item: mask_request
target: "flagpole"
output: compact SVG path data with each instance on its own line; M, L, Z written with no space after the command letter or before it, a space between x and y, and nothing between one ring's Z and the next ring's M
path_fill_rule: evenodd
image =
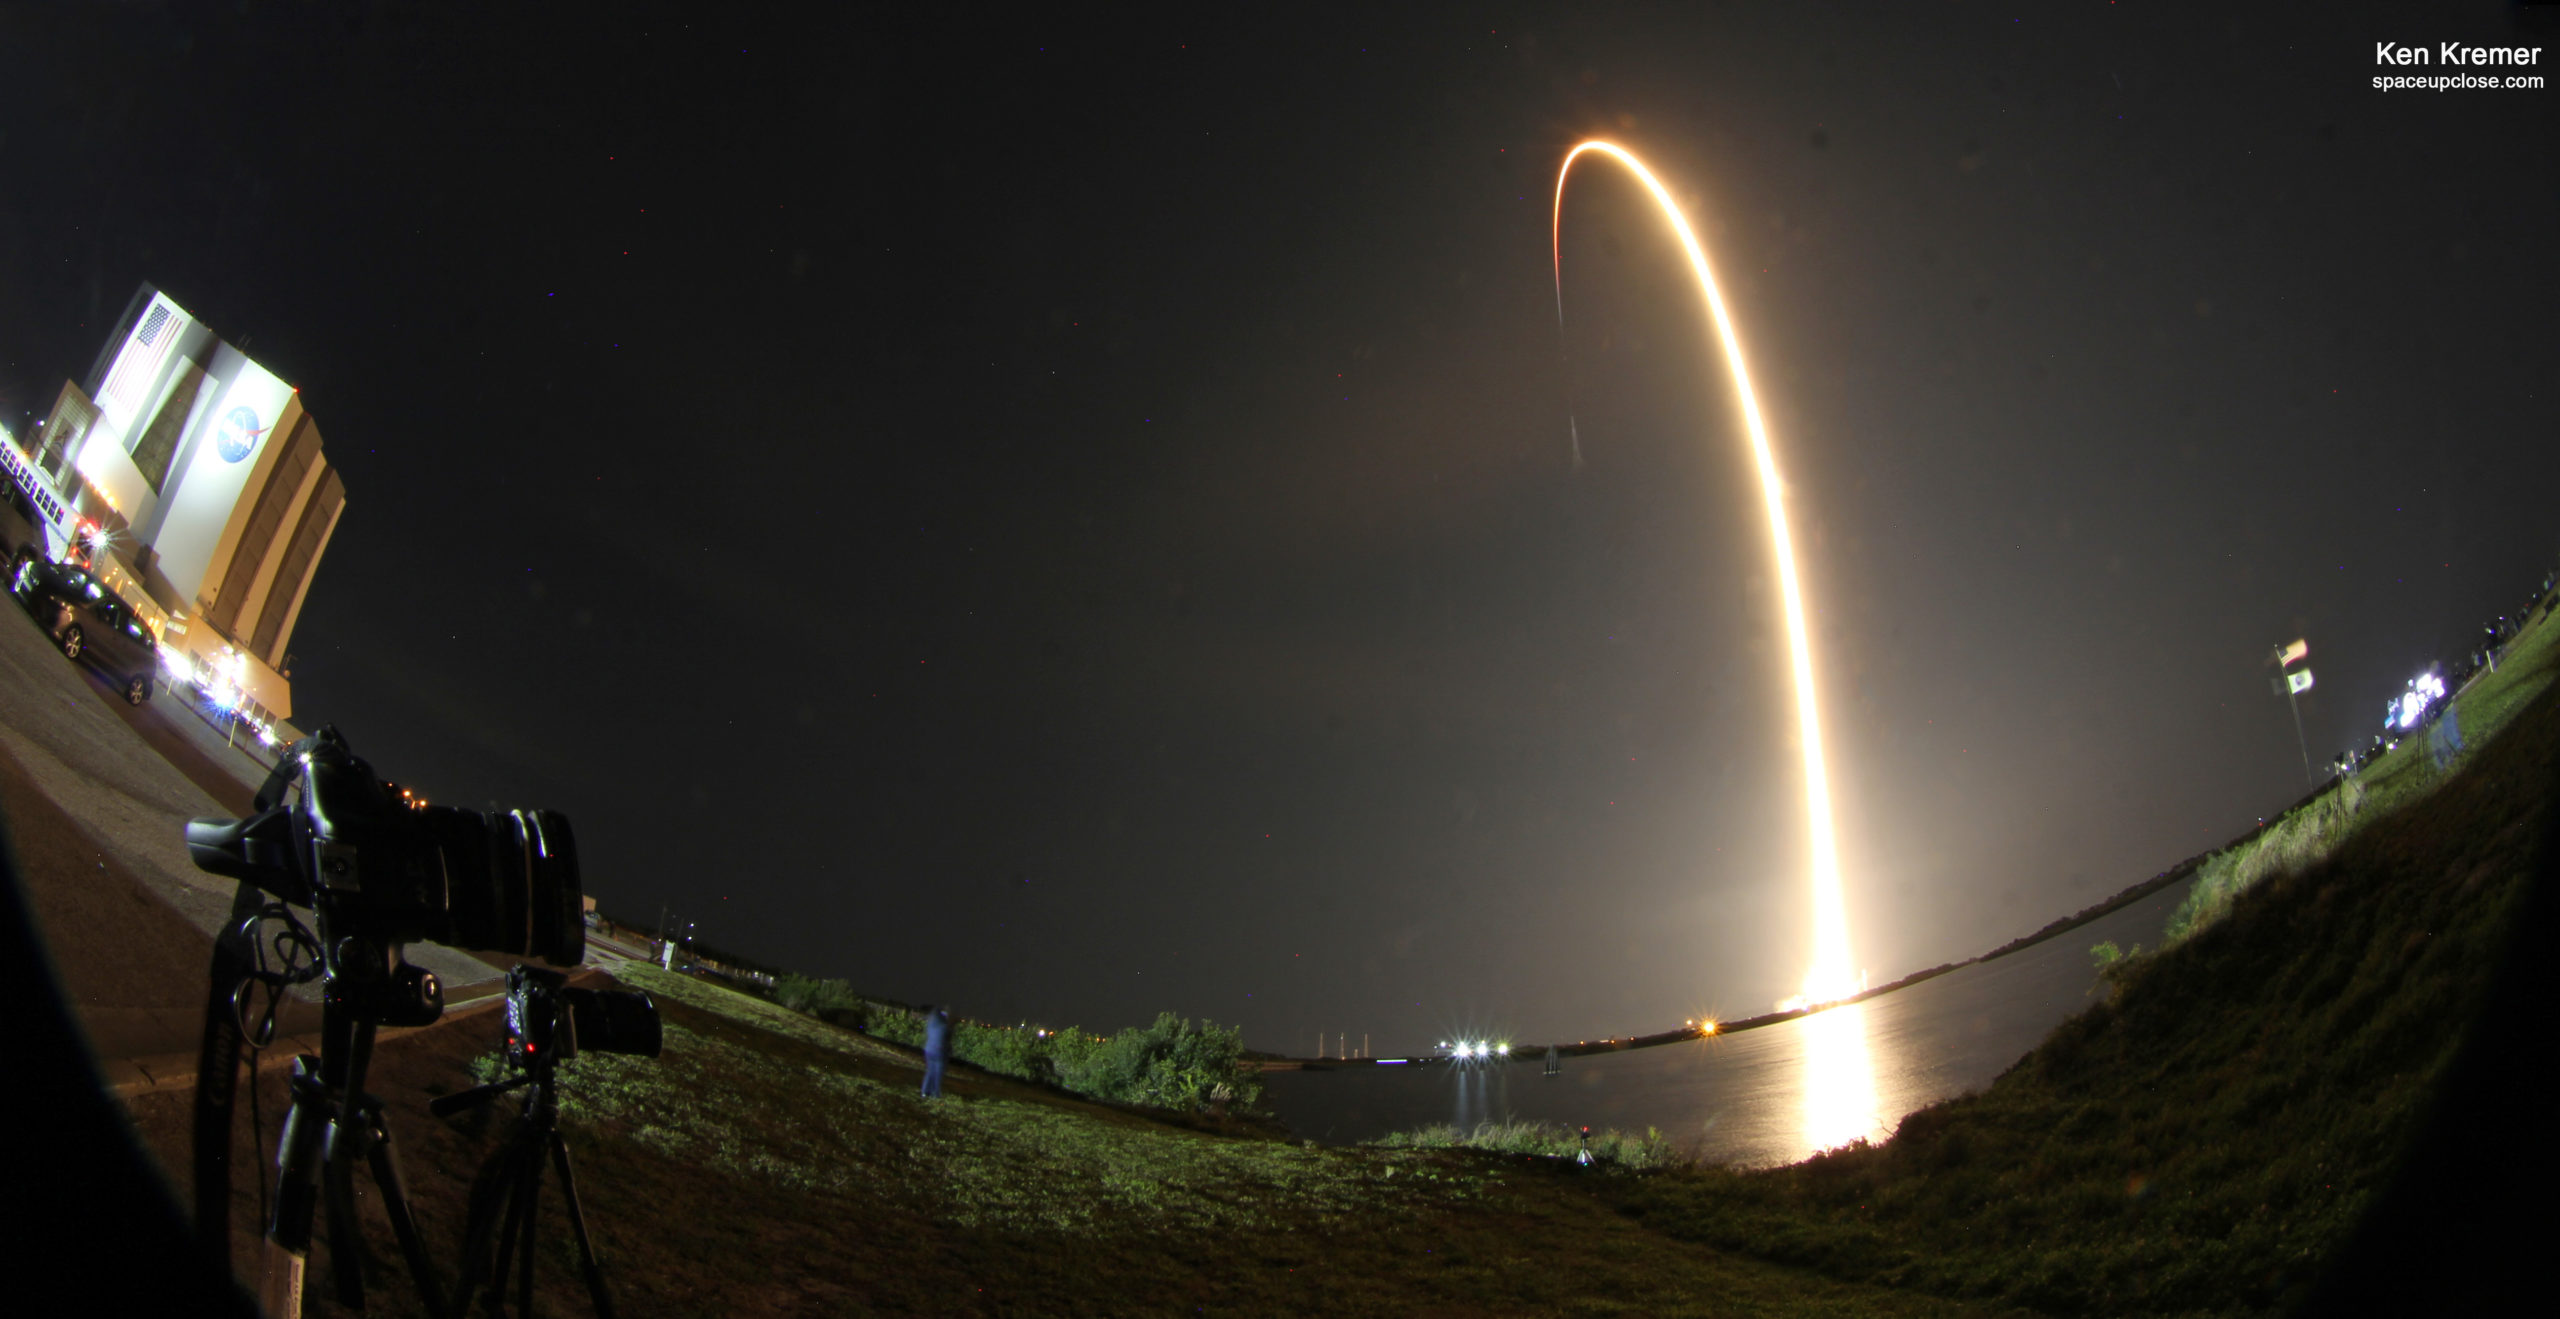
M2279 681L2284 688L2297 732L2297 744L2305 774L2307 786L2318 786L2308 762L2307 743L2299 713L2297 690L2285 668L2298 656L2284 645L2278 644L2273 649L2273 658L2279 669Z

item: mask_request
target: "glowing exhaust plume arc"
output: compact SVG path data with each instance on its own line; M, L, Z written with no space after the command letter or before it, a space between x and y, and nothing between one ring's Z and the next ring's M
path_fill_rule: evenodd
M1782 483L1736 333L1703 248L1669 191L1632 153L1612 143L1593 139L1573 147L1560 167L1554 203L1553 234L1557 316L1562 328L1561 211L1566 184L1575 162L1586 153L1601 152L1627 167L1644 185L1664 211L1694 269L1736 388L1767 512L1781 589L1797 708L1807 807L1814 923L1813 961L1804 981L1803 1000L1817 1004L1843 999L1862 988L1850 958L1838 858L1805 614L1785 508Z

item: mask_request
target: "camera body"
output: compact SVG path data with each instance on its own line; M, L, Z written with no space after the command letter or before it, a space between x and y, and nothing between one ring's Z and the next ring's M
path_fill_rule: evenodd
M604 991L566 985L566 975L540 967L519 964L509 972L505 1014L505 1054L510 1063L529 1070L547 1060L555 1064L573 1059L581 1050L651 1057L659 1056L663 1037L658 1011L647 993L632 991Z
M576 965L584 954L583 901L574 838L565 815L545 810L477 811L417 804L375 774L333 727L325 727L291 747L256 797L257 814L241 819L198 818L187 825L188 850L199 869L247 881L284 902L313 909L335 975L335 950L348 939L387 948L425 939L460 948L539 957L556 965ZM300 792L288 803L283 791L298 780Z

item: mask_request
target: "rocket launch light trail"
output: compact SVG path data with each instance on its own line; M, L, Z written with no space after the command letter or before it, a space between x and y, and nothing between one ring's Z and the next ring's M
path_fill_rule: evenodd
M1608 141L1589 140L1572 147L1559 171L1552 217L1557 317L1562 327L1561 212L1566 185L1576 160L1594 151L1619 161L1643 183L1668 218L1694 270L1737 391L1768 518L1780 582L1796 700L1807 808L1814 922L1813 958L1803 985L1802 1002L1816 1005L1846 998L1863 987L1850 958L1838 857L1805 613L1783 498L1783 487L1737 335L1700 241L1666 187L1630 152Z

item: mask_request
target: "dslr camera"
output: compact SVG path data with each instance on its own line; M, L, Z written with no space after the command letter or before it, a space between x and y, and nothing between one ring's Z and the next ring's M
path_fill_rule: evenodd
M396 949L423 939L465 949L540 958L555 965L576 965L584 953L582 889L574 839L566 816L548 810L477 811L419 804L372 771L331 725L292 745L252 801L257 813L241 819L198 818L185 828L190 857L204 871L249 882L282 902L315 912L320 956L334 987L364 1014L394 1025L423 1025L441 1014L443 994L432 973L403 962Z
M567 985L563 973L521 963L509 971L505 1015L504 1055L511 1064L529 1070L546 1063L566 1063L583 1051L657 1057L662 1049L662 1026L653 1000L644 992L599 990Z

